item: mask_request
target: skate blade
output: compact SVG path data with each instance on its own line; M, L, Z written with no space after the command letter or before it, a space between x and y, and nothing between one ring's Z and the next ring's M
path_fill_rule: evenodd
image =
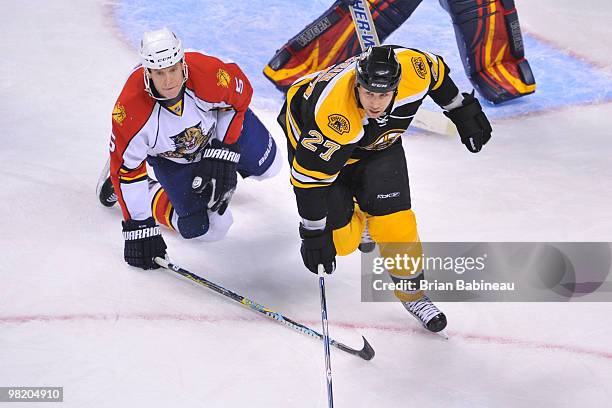
M440 336L446 340L449 340L449 337L445 330L441 330L441 331L435 333L435 334Z

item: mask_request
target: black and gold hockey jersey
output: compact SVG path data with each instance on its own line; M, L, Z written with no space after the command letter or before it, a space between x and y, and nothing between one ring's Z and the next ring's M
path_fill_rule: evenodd
M287 136L292 185L297 195L300 214L303 218L315 220L326 216L324 201L326 188L334 182L342 169L370 155L401 142L401 136L407 129L424 98L428 95L440 106L447 105L458 93L458 89L448 75L449 69L441 57L427 52L393 46L402 70L401 79L396 93L385 113L377 119L368 118L359 103L356 93L356 76L355 65L359 55L319 72L300 78L288 90L286 103L277 119ZM317 201L322 208L313 208ZM310 204L301 201L307 200Z

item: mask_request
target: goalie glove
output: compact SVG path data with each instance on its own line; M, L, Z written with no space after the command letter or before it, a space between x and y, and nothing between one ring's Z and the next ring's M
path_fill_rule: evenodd
M238 144L226 144L214 138L210 145L204 150L201 161L199 162L194 171L194 177L192 183L192 188L194 192L210 197L208 201L208 208L213 212L217 211L221 215L225 212L237 185L237 168L240 157L240 152Z

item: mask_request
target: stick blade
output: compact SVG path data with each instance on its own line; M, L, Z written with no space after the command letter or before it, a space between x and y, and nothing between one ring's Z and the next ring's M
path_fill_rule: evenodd
M364 336L362 336L364 342L364 346L363 347L359 352L359 356L365 360L369 361L370 360L375 356L375 351Z
M347 346L339 342L332 340L332 345L347 353L357 356L363 359L368 361L372 359L375 355L375 351L369 343L364 336L362 336L364 344L361 350L357 350Z

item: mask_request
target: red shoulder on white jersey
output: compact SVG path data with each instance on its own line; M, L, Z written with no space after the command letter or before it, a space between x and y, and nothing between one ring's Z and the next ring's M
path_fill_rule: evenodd
M150 209L147 203L147 175L145 161L148 155L156 155L171 143L170 139L179 132L193 126L199 121L203 131L211 129L211 120L216 121L215 136L226 143L235 143L240 136L245 114L252 96L252 86L239 67L233 63L225 63L217 58L194 51L186 51L185 60L188 67L188 77L185 94L189 96L189 101L185 100L185 108L180 118L166 112L156 100L149 95L144 86L144 68L139 66L134 69L128 78L118 98L113 110L111 145L111 178L125 218L143 219L150 216ZM194 124L188 121L194 117Z
M224 139L225 143L235 143L239 138L245 113L250 103L253 91L252 87L246 76L236 63L226 63L217 58L194 51L186 51L185 60L188 66L189 76L187 83L187 88L193 90L197 97L202 100L211 103L220 108L230 108L235 110L235 115L231 120Z

